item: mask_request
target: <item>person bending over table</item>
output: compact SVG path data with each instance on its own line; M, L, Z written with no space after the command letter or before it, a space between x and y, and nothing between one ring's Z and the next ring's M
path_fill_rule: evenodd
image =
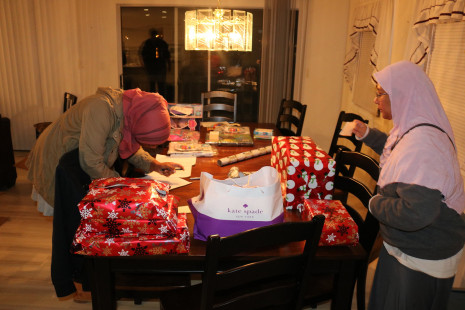
M463 215L465 205L464 186L460 171L452 129L431 81L419 66L407 61L402 61L391 65L374 74L378 84L375 101L384 119L393 120L393 127L388 136L379 130L368 128L365 123L357 121L353 133L381 155L380 161L381 171L378 183L378 193L370 200L369 211L380 221L380 231L385 243L380 254L369 302L369 309L381 310L386 309L442 309L446 307L465 241L465 222Z
M144 92L139 89L126 90L107 88L98 88L96 93L80 101L49 126L39 137L29 155L26 164L29 169L28 178L33 184L33 196L37 197L39 211L46 215L53 215L55 180L55 170L61 157L68 152L78 149L80 167L92 179L120 176L112 167L119 156L145 172L155 171L168 176L172 174L176 168L183 168L177 163L160 163L142 149L141 144L155 146L163 143L168 139L170 131L170 119L166 101L160 94Z
M184 167L176 163L161 163L157 161L144 150L140 145L155 146L163 143L168 139L170 131L170 120L166 101L160 94L144 92L139 89L124 90L108 88L98 88L97 92L77 103L46 129L39 137L28 158L27 164L29 169L28 177L42 202L40 210L47 215L53 215L52 255L51 270L52 282L58 297L74 296L75 300L87 299L76 283L83 283L83 288L87 290L85 273L82 271L83 259L70 253L70 246L76 230L80 223L80 216L77 205L87 192L90 181L97 178L118 177L119 175L112 167L119 156L145 172L156 171L167 176Z

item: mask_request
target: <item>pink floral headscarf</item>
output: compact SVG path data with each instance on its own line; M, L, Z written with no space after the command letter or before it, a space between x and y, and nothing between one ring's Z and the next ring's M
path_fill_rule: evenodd
M157 93L144 92L138 88L124 91L123 96L123 113L124 117L123 138L120 144L119 149L120 156L124 159L129 157L135 153L140 147L140 143L154 145L158 145L163 143L168 139L170 132L170 117L167 107L168 105L165 99Z
M438 190L444 195L446 204L459 213L463 212L465 205L465 198L462 178L455 148L455 142L451 126L441 104L432 82L419 66L407 61L401 61L387 67L374 75L381 87L388 93L390 100L393 125L381 156L381 164L382 168L378 184L382 187L390 183L399 182L419 185ZM421 123L428 123L440 127L445 133L435 128L429 127L420 127L406 134L391 153L391 148L401 136L414 126Z

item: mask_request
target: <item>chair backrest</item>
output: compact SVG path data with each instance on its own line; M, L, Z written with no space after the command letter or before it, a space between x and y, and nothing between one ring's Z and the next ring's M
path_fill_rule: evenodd
M363 212L357 207L348 205L347 200L343 202L349 213L357 224L359 229L359 233L360 243L369 255L371 251L379 230L379 224L375 217L368 211L369 201L374 195L375 190L370 190L368 186L350 176L346 176L340 173L341 167L349 165L362 169L377 182L379 175L379 165L376 160L365 154L351 151L339 150L336 156L336 174L334 182L334 188L353 195L358 199L366 210Z
M66 92L64 94L64 101L63 112L65 112L73 105L77 102L77 96L74 95L70 93Z
M236 122L237 108L237 94L224 91L212 91L208 92L203 92L201 95L201 102L203 106L203 121L223 122L222 121Z
M324 216L316 216L309 222L289 222L262 227L250 230L228 237L210 236L207 241L206 263L205 270L202 280L201 309L238 309L245 310L272 307L276 309L300 309L302 305L303 294L310 284L308 282L311 267L316 251L324 222ZM299 242L305 241L302 252L297 255L264 256L262 260L251 262L238 259L236 264L225 266L223 259L231 262L231 257L248 253L255 253L262 249L268 249L292 242Z
M347 136L342 136L339 134L345 122L351 122L356 119L368 124L368 120L363 119L362 117L356 114L352 113L346 113L345 111L341 111L339 115L335 130L333 136L329 150L328 155L333 157L336 152L340 149L350 150L360 152L362 147L363 142L356 139L355 135ZM344 145L338 143L338 139L344 139L351 142L355 146L351 149Z
M282 136L300 136L301 134L304 122L307 106L302 104L298 101L282 99L281 103L276 124L276 126L280 131Z

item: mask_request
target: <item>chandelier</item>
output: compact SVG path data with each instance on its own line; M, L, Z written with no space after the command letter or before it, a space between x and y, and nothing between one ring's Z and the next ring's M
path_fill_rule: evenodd
M185 16L185 50L203 50L246 51L252 51L252 36L253 14L240 10L234 10L214 9L200 9L196 10L186 11Z

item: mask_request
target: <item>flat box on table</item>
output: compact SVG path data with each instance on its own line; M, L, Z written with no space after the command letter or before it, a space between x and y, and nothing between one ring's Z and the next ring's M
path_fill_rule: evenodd
M168 195L169 185L154 180L144 179L117 177L119 178L108 178L96 179L90 184L88 193L78 205L79 210L82 219L108 218L119 219L135 219L158 220L169 221L175 217L177 210L172 208L172 204L168 203L175 197ZM171 225L174 231L177 223L173 221Z
M356 245L359 241L358 227L342 203L338 200L305 199L304 208L301 215L304 220L311 220L315 215L322 214L326 217L319 245Z
M72 246L73 253L78 254L92 256L131 256L152 255L175 254L184 254L189 252L190 246L190 236L187 224L187 219L186 214L178 214L176 232L172 236L163 238L153 235L139 235L139 237L114 237L103 234L87 233L82 230L78 230L74 239Z
M311 138L307 137L299 137L273 136L272 141L271 162L271 166L276 168L281 177L281 186L284 204L287 209L296 210L302 210L305 199L332 199L335 170L335 161L324 151L315 144Z
M172 195L167 195L167 205L163 207L159 213L160 216L166 215L165 219L156 218L150 219L128 219L116 218L118 217L117 213L109 212L94 213L94 216L85 218L81 215L81 221L79 229L88 233L102 234L109 235L116 237L137 237L140 235L147 235L158 236L157 239L161 239L172 236L176 233L177 225L176 212L177 208L177 199ZM98 215L103 215L103 217L98 217Z

